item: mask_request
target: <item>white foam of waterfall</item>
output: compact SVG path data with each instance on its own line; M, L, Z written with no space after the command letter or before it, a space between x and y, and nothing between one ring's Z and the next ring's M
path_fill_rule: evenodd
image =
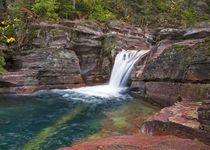
M148 50L134 51L136 50L122 50L116 57L114 66L112 70L111 79L110 77L109 85L113 87L125 87L134 65L139 58L141 56L148 52Z
M140 57L148 52L148 50L143 50L139 51L133 50L123 50L116 55L114 66L112 71L110 80L108 85L104 85L88 87L85 87L74 89L69 90L69 91L85 95L86 96L105 97L103 98L114 97L120 97L121 95L120 93L124 91L125 91L127 82L130 75L132 71L133 67Z

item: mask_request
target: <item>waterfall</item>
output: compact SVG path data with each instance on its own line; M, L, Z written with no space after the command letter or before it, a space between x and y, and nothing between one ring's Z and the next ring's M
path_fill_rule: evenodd
M116 57L114 65L111 76L109 83L110 86L115 87L122 87L126 86L127 82L132 70L134 65L139 58L140 57L149 51L147 50L136 51L134 50L122 50Z
M70 91L85 95L85 96L90 97L88 96L99 97L107 98L112 97L118 97L122 96L121 93L126 90L126 85L129 77L133 68L133 67L140 57L148 52L150 50L143 50L139 51L133 50L123 50L118 54L117 54L114 65L111 75L110 80L108 85L104 85L88 87L84 87L75 89L71 89Z

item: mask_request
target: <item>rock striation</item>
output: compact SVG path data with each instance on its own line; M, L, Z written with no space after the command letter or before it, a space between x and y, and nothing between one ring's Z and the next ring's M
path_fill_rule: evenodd
M162 47L161 45L162 39L159 43L160 45L153 47L149 54L139 61L133 74L132 80L131 89L137 92L141 95L146 97L156 103L162 106L169 106L173 105L176 101L193 101L204 100L209 87L209 74L208 72L210 64L209 57L209 38L204 38L209 36L209 29L204 28L196 30L194 29L187 32L176 30L170 30L165 33L159 33L155 38L163 39L168 38L174 41L167 44ZM184 40L180 43L179 41L180 39ZM176 40L177 35L179 40Z
M209 145L210 143L210 136L208 132L199 129L198 113L197 112L199 105L195 103L191 102L179 102L172 106L163 108L162 110L149 118L149 119L144 122L141 128L142 132L146 134L151 136L168 135L175 135L182 138L189 138L198 140L203 142Z
M189 138L203 142L209 145L210 143L209 128L209 111L210 109L208 103L208 92L210 87L209 72L210 68L209 53L209 47L210 43L209 39L210 33L210 29L209 25L204 27L201 27L185 29L161 29L153 33L150 40L152 43L152 48L149 54L140 60L136 66L135 72L133 70L131 89L151 101L164 107L160 112L151 117L143 123L142 128L143 133L154 136L164 135L175 135L182 138ZM201 101L203 104L200 106Z
M93 21L73 21L63 20L56 24L50 24L46 22L42 22L38 24L31 24L28 29L28 33L21 47L7 59L7 64L6 69L9 71L0 76L0 93L31 93L39 89L62 88L69 88L101 83L107 82L111 73L112 67L116 53L123 48L131 49L132 48L139 49L145 47L149 47L149 44L144 36L143 31L139 28L133 26L119 21L112 21L102 26L101 24ZM6 52L8 48L6 44L0 43L0 48Z
M22 93L26 94L31 93L37 90L43 89L62 88L70 88L75 87L84 86L84 82L80 73L79 60L74 51L72 51L62 48L38 48L35 49L23 51L18 55L13 57L13 61L21 68L17 71L11 72L7 72L0 76L0 94L10 93L11 94L22 94Z

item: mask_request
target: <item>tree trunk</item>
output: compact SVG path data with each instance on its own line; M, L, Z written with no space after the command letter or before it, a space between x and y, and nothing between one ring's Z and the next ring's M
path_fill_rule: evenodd
M124 1L124 17L125 19L128 15L128 11L126 1Z
M73 7L75 10L76 4L76 0L73 0Z

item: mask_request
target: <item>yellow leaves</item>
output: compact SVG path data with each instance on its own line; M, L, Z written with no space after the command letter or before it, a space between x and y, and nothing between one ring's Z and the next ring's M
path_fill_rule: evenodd
M0 23L1 27L0 25L0 39L5 39L5 42L8 43L8 44L16 41L14 37L12 37L14 33L14 31L17 26L21 20L17 18L13 18L15 19L10 19L2 21Z
M130 20L131 16L129 15L124 19L129 20Z
M2 21L1 24L6 25L6 21Z
M17 22L22 21L20 19L16 18L15 17L14 21Z
M15 41L15 40L12 36L11 38L7 38L6 42L9 43L11 43Z

